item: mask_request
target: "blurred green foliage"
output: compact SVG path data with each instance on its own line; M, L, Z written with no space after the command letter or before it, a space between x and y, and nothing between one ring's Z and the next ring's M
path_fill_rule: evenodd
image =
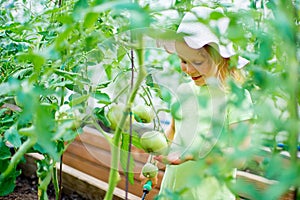
M133 35L142 33L146 37L172 39L181 16L195 5L206 5L212 7L223 7L225 15L231 19L225 35L216 34L233 42L238 54L248 59L251 63L245 67L246 80L243 87L249 90L252 96L256 118L248 127L236 127L232 134L238 136L238 132L250 130L254 141L252 149L242 152L237 149L228 159L233 165L238 159L246 158L248 164L244 169L268 178L279 181L261 193L254 190L252 185L244 183L232 185L233 191L244 191L256 199L277 199L291 187L300 187L300 163L297 157L300 133L299 113L300 93L300 61L300 2L296 0L249 0L246 8L234 8L234 2L225 4L220 1L205 2L176 0L171 7L155 6L147 1L142 2L91 0L51 1L45 0L37 2L22 0L0 1L0 20L0 138L0 195L5 195L13 191L15 179L19 174L15 167L26 152L38 152L45 155L45 159L38 163L38 175L40 179L41 200L48 196L45 192L55 165L66 148L82 130L83 125L101 123L108 126L106 113L111 103L123 102L130 91L130 79L132 74L130 49L140 48ZM156 98L165 103L165 109L169 109L174 118L181 105L172 104L172 93L166 83L178 85L187 80L180 72L179 61L175 55L168 55L152 44L146 44L144 60L148 75L139 91L140 97L146 104L151 104L151 98ZM219 174L223 164L216 159L212 167L199 163L204 172L215 175L222 181L231 184L226 174ZM134 166L133 160L127 163L127 152L130 139L127 133L123 133L121 149L123 149L121 163L124 170L128 164L131 174ZM165 19L163 11L174 11L177 15ZM289 165L285 164L286 158L280 154L286 150L290 154ZM238 86L231 84L232 90L240 99ZM221 150L217 148L211 153L212 157L222 154ZM214 12L210 17L211 21L223 16ZM244 137L235 137L234 143L237 147ZM175 198L181 193L168 191L168 196ZM17 153L12 155L7 146L8 142ZM285 149L278 148L278 142L287 145ZM253 161L257 155L263 158L260 162ZM138 139L135 134L133 143L138 146ZM270 153L261 150L268 146ZM195 184L200 183L202 179L195 179ZM130 180L133 184L133 175L129 174ZM95 103L88 103L92 97ZM133 69L136 74L137 67Z

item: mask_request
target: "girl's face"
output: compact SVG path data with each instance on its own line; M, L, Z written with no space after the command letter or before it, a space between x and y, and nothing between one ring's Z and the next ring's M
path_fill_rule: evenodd
M217 68L208 52L203 48L199 49L193 49L188 46L185 42L176 42L176 51L181 60L181 67L182 71L189 75L197 86L202 86L206 84L205 80L211 77L215 77L217 73Z

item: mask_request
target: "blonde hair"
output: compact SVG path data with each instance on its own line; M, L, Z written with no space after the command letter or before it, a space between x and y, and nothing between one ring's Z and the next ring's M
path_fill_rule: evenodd
M241 84L243 83L245 79L244 76L241 71L235 67L231 67L229 61L230 63L230 59L228 58L223 58L216 49L209 45L202 46L209 54L210 55L217 66L217 77L221 82L224 85L222 86L226 86L226 81L229 77L233 79L236 83Z

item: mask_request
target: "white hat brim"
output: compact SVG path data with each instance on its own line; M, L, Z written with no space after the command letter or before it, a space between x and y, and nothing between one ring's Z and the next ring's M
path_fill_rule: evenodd
M177 30L177 34L184 34L187 36L183 36L183 40L185 41L188 46L194 49L199 49L206 45L209 45L216 49L223 58L229 58L237 54L234 50L232 42L228 42L225 47L225 45L221 45L219 39L210 29L206 24L199 22L198 17L207 18L211 12L216 11L216 10L206 7L195 7L190 12L186 13L181 22ZM158 42L158 46L163 48L169 53L176 53L175 40L162 40ZM225 17L220 19L215 23L221 33L225 33L228 27L229 19ZM240 57L239 56L237 68L241 68L250 62L244 58Z

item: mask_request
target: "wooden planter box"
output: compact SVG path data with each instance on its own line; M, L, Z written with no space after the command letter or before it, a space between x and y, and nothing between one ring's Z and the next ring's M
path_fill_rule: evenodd
M84 197L90 199L103 199L108 188L109 167L110 163L110 149L108 144L104 138L94 129L90 128L85 128L84 133L77 137L75 141L69 146L63 157L62 178L63 189L69 191L75 191ZM136 162L135 171L135 182L133 185L129 184L129 188L128 199L133 200L141 199L142 193L142 186L140 182L139 175L142 167L147 159L148 155L141 152L141 150L133 148L133 156ZM272 184L276 183L276 181L266 179L266 178L242 171L237 171L237 183L242 182L249 183L258 191L262 191L269 187ZM23 174L30 176L36 172L36 160L44 158L41 154L26 154L26 164L20 164ZM125 178L123 173L120 174L122 179L114 191L114 200L120 200L125 199ZM282 196L279 200L296 200L296 189L290 189L287 193ZM146 199L153 199L158 192L161 182L159 182L157 187L152 190L146 197ZM159 181L161 181L164 171L164 166L159 165ZM239 192L240 199L254 199L245 193ZM56 167L59 168L59 162Z
M63 160L62 177L64 190L65 189L76 192L89 199L103 199L108 188L108 180L110 168L110 146L100 133L93 128L85 127L84 129L84 133L79 135L63 155ZM147 162L148 155L139 149L133 147L132 151L135 162L135 165L134 185L129 184L129 188L128 199L141 199L142 193L142 186L139 177L142 167ZM269 187L272 184L276 183L276 181L266 179L266 178L245 172L241 171L237 171L237 183L241 181L243 182L250 183L258 191L262 191ZM19 165L25 175L30 176L36 172L36 165L35 161L38 159L42 159L42 155L38 154L29 154L25 155L27 163ZM121 173L121 180L114 192L114 199L125 199L125 177L123 173ZM164 172L164 166L159 164L158 185L145 197L148 199L153 199L157 193L158 194L161 182ZM279 200L296 200L297 196L297 189L292 188L288 191ZM250 199L252 198L243 192L239 192L239 197ZM283 155L287 164L289 163L289 159L288 155ZM298 158L300 158L300 153L298 153ZM14 110L19 109L13 107ZM59 168L59 164L57 164L57 168ZM12 105L5 105L10 107Z
M96 130L92 128L84 127L84 132L78 136L72 144L70 144L67 150L63 156L63 163L78 170L96 178L107 183L109 178L110 164L111 160L110 153L110 147L108 143L102 135ZM134 195L138 196L140 200L144 192L143 191L141 181L139 177L142 168L146 162L149 155L143 151L132 146L132 155L134 159L135 163L134 174L134 184L129 184L128 191ZM148 199L153 199L158 193L164 171L164 165L158 165L159 169L158 177L159 181L158 185L149 192L146 197ZM126 181L125 176L123 172L120 167L121 180L117 186L119 188L125 191L126 185Z
M108 181L110 166L110 147L108 143L98 131L92 128L84 127L84 132L76 138L74 142L70 145L64 155L63 160L64 164L65 164L102 181L107 183ZM142 186L139 178L141 170L143 166L147 161L148 155L141 150L133 147L132 150L132 154L135 161L135 167L134 171L136 172L134 176L135 182L133 185L129 184L129 192L131 193L140 199L143 193L142 190ZM241 171L237 171L237 182L242 181L250 183L259 191L265 190L270 184L274 184L276 181L269 180L260 176ZM157 193L158 194L163 174L164 174L164 166L159 164L159 174L158 176L159 182L156 188L155 188L147 195L146 199L153 199ZM295 190L292 189L282 196L280 200L295 200L296 198ZM125 190L125 176L121 171L121 180L118 186L121 190ZM251 199L248 195L241 192L239 195L243 198Z
M62 180L63 192L67 194L69 193L76 192L85 198L93 200L98 199L103 199L105 195L108 188L108 184L98 179L80 171L65 164L62 164ZM21 163L18 167L22 170L22 174L30 178L32 175L36 175L37 166L35 161L43 159L43 155L36 153L30 153L25 155L26 163ZM124 190L117 188L114 191L113 200L121 200L125 199L125 194ZM128 199L137 200L141 198L129 193L128 192ZM56 166L58 170L60 168L60 164L58 162Z

